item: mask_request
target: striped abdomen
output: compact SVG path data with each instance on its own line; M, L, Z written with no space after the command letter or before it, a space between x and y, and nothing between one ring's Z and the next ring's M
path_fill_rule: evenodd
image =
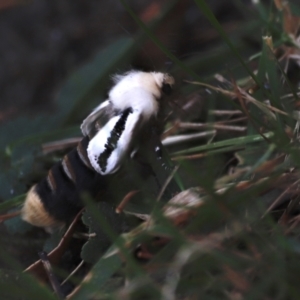
M89 137L84 137L76 148L64 156L63 160L52 167L49 171L47 177L43 179L31 188L27 195L22 211L22 218L26 221L36 226L49 227L63 224L72 220L83 206L81 196L83 192L87 192L93 197L105 186L104 177L95 172L91 166L86 151L89 141Z

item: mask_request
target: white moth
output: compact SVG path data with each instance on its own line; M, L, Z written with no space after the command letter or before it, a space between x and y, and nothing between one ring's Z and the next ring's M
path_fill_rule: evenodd
M132 155L138 148L138 138L143 132L143 128L151 120L156 119L160 108L160 101L162 96L171 92L175 79L166 73L154 72L131 71L122 75L115 76L114 79L115 84L109 93L108 99L96 108L84 121L81 127L83 135L91 137L87 150L88 157L94 170L102 175L112 174L118 170L126 156Z

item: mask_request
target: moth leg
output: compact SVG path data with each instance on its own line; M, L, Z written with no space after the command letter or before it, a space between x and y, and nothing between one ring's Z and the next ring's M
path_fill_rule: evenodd
M159 163L165 171L171 172L173 171L173 167L169 164L168 163L167 161L163 159L164 157L163 151L163 147L161 143L156 146L155 145L155 150L156 158Z

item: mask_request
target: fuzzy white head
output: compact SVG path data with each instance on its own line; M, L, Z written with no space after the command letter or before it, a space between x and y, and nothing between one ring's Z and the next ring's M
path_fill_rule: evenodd
M156 116L159 109L159 100L162 96L163 88L167 86L171 89L171 88L174 83L174 78L165 73L157 72L151 72L131 71L123 75L114 77L115 85L109 93L109 99L116 108L122 111L130 107L134 110L139 112L147 119L152 116Z
M114 77L115 84L110 91L108 100L103 103L94 110L84 121L81 127L83 134L91 137L87 150L88 157L91 164L95 171L103 175L111 174L117 171L121 165L125 157L129 157L132 151L136 151L139 146L137 136L139 136L145 125L152 118L153 122L160 109L160 103L162 100L162 94L170 94L174 82L174 78L167 74L158 72L152 72L130 71L123 75L119 75ZM96 133L93 133L93 128L96 128ZM102 126L96 127L98 123Z

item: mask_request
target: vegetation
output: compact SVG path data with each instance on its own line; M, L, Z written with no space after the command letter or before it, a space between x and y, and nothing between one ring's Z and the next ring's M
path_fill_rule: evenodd
M69 293L68 299L280 299L299 299L300 291L297 276L300 270L299 183L299 78L300 52L299 47L300 5L280 0L265 2L255 1L246 12L242 1L232 1L241 14L241 19L231 32L220 24L205 1L193 0L199 10L221 37L221 41L191 58L181 59L172 54L154 31L167 20L179 1L170 2L150 23L145 24L124 1L119 0L142 30L134 39L121 37L96 55L90 62L72 74L60 91L56 101L57 111L56 115L42 115L29 121L25 118L14 119L0 130L1 156L1 198L6 200L0 204L3 220L9 217L5 212L18 210L28 186L44 175L46 171L70 147L68 138L80 136L79 124L85 114L101 100L110 75L123 66L127 66L137 50L137 45L149 37L174 64L170 73L174 74L178 83L183 78L179 91L175 93L170 117L163 138L164 143L176 168L170 174L170 179L178 185L173 189L182 190L171 199L152 199L150 207L148 201L125 205L123 216L115 214L115 207L108 203L104 204L95 203L86 196L87 210L75 220L66 231L47 236L40 230L35 230L16 217L4 222L11 237L1 236L3 246L9 237L14 242L1 248L0 293L3 299L55 299ZM48 253L43 263L38 261L23 272L24 263L12 256L14 247L23 247L26 254L33 256L42 249ZM48 285L40 284L49 281L49 272L62 281L70 275L68 287L57 288L53 281ZM89 234L88 238L77 229L81 218ZM130 218L126 233L116 234L125 227L123 218ZM249 44L259 45L260 50L255 53ZM53 269L43 267L48 258ZM10 133L17 130L18 138ZM78 252L69 252L73 247Z

